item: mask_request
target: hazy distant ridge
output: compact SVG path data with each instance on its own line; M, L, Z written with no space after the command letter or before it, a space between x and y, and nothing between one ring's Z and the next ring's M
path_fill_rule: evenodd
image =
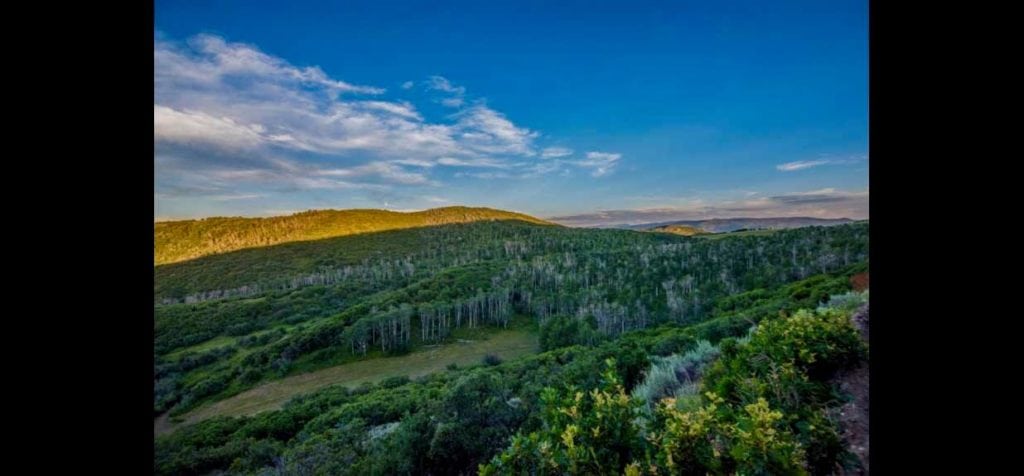
M742 229L775 229L796 228L810 226L829 226L855 222L849 218L827 219L808 217L779 217L777 218L738 218L695 220L683 220L638 224L625 224L604 226L603 228L619 228L637 230L644 230L674 225L689 226L713 233L730 232Z

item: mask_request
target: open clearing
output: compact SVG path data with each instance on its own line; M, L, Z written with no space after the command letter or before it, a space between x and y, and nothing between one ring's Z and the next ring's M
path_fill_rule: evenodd
M294 396L311 392L330 385L339 384L354 388L365 382L377 382L390 377L403 376L413 378L444 370L451 362L463 366L480 363L486 354L495 354L504 360L508 360L539 351L537 335L525 329L509 329L488 333L485 338L424 348L403 356L375 358L336 366L313 372L293 376L259 386L223 400L206 405L183 415L184 423L172 424L166 414L155 420L154 430L156 435L215 416L235 416L250 415L279 408Z

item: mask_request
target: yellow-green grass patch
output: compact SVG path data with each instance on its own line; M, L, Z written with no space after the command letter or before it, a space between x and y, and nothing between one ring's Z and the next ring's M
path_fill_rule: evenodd
M224 336L218 336L213 338L191 346L178 349L167 354L166 357L170 359L177 359L181 357L186 353L190 352L194 353L198 353L221 347L225 347L234 344L238 339L234 337Z
M539 351L537 335L523 328L513 328L503 330L491 330L479 339L459 339L449 344L424 347L407 355L390 357L381 357L358 361L293 376L267 383L225 399L207 404L183 415L181 424L174 425L164 416L155 421L155 434L162 434L182 425L192 424L216 416L236 416L251 415L279 408L294 396L315 391L330 385L340 384L353 388L367 382L374 383L391 377L404 376L414 378L444 370L451 363L463 366L480 363L485 355L494 354L505 361Z

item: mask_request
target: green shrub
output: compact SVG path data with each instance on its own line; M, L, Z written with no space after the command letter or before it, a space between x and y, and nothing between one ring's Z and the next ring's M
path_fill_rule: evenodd
M603 340L604 336L598 332L596 319L592 316L582 319L571 316L556 315L546 318L540 327L539 338L541 350L550 350L575 345L593 345Z
M707 394L707 405L691 411L680 411L672 398L659 401L651 427L649 440L652 444L650 463L670 474L699 474L711 471L716 472L722 470L723 450L728 442L725 431L726 424L719 410L723 400L713 394Z
M483 359L483 363L488 366L494 366L498 365L502 363L502 359L498 356L494 354L487 354Z
M706 340L702 340L697 342L692 350L681 355L678 354L662 358L655 357L643 381L634 388L633 396L645 402L647 408L652 411L656 403L663 398L674 396L684 396L692 394L695 388L695 384L699 379L705 367L719 355L719 349Z
M744 412L737 417L737 422L729 428L732 439L730 454L736 461L736 469L739 474L762 475L776 475L807 474L804 468L805 452L786 425L783 413L777 410L772 410L765 399L761 398L756 402L744 406Z
M828 303L818 307L820 312L826 309L838 309L846 311L853 311L869 301L869 292L866 290L862 292L852 291L844 293L830 296Z
M832 402L821 394L831 373L864 357L865 350L849 321L849 312L827 308L819 312L801 310L786 318L765 321L741 338L724 338L717 347L701 340L688 353L654 358L644 380L634 390L634 398L627 397L614 371L617 366L610 359L601 386L590 392L570 388L561 393L549 387L542 392L543 422L539 431L517 434L505 451L480 468L480 474L679 474L707 474L794 475L830 473L847 456L835 424L825 417L824 409ZM698 396L696 381L702 369L717 356L718 360L705 371L704 382L709 391ZM643 412L644 403L656 402L653 412Z
M406 384L410 382L409 376L393 376L385 379L378 384L380 388L394 388Z
M615 372L615 361L608 358L601 386L588 392L570 387L561 392L549 387L542 394L545 429L528 435L517 434L508 449L480 468L480 475L505 474L539 474L554 473L571 474L620 475L628 465L643 456L643 440L634 420L639 414L642 403L628 395Z

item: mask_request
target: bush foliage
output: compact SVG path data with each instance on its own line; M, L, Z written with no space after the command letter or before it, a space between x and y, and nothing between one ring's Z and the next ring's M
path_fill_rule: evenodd
M866 224L801 229L712 240L618 230L577 230L521 223L491 222L398 231L252 249L157 267L154 387L154 412L175 415L281 376L414 349L511 322L535 322L543 352L518 359L459 366L412 380L400 377L351 389L337 386L298 396L281 408L246 417L209 419L156 438L156 474L465 474L479 470L506 474L512 467L613 474L744 473L828 473L843 456L842 444L825 411L836 399L824 379L866 355L843 319L857 297L837 297L850 290L850 276L866 271ZM243 289L226 297L215 290Z
M601 387L587 393L568 386L562 393L548 387L543 394L543 427L537 431L517 434L505 451L480 468L480 474L740 474L763 475L826 473L840 463L844 451L836 437L836 424L821 416L829 402L821 391L831 373L848 367L864 357L866 349L850 322L848 311L828 309L817 312L802 310L785 319L770 320L759 326L745 343L732 339L701 385L705 390L700 407L680 409L675 398L662 395L653 415L641 411L654 386L664 385L658 369L674 370L691 362L703 362L702 355L715 355L708 343L679 358L659 359L632 398L627 395L614 372L614 362L609 359Z

